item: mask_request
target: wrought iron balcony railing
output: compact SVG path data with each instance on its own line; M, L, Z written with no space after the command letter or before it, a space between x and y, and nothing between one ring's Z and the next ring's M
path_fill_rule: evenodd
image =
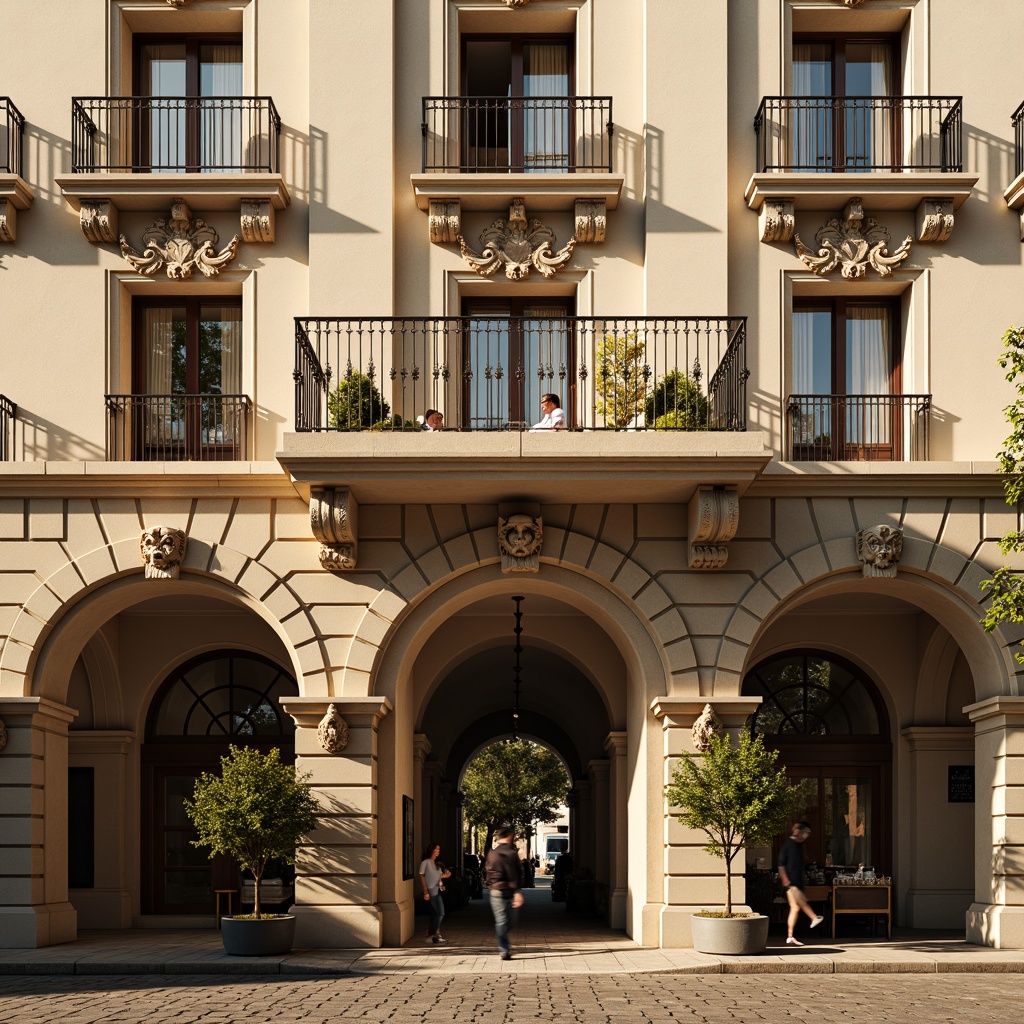
M281 121L271 97L81 97L73 99L72 122L72 172L255 172L275 173L279 172Z
M8 97L0 96L0 172L22 176L23 166L23 151L24 117Z
M754 121L756 136L756 166L759 173L774 171L808 172L915 171L962 172L962 97L902 96L872 97L818 97L772 96L763 98Z
M0 461L10 461L13 455L14 429L17 407L5 396L0 394Z
M787 461L926 461L929 457L929 423L930 395L791 395L787 402L788 423L786 457Z
M745 318L636 318L475 316L446 318L296 318L296 431L415 430L428 408L442 411L446 428L464 430L524 430L542 419L541 397L548 392L558 394L570 429L745 430L747 365Z
M107 459L113 461L236 461L248 458L251 400L244 395L195 394L137 394L104 396L108 415L108 436Z
M1024 172L1024 102L1022 102L1013 115L1011 120L1015 135L1015 178Z
M612 172L612 97L459 97L424 97L423 102L423 172Z

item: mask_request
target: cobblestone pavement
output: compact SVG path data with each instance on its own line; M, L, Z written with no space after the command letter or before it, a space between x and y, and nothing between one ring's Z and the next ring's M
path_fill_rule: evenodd
M228 980L205 977L21 977L0 979L0 1022L14 1024L91 1024L95 1022L162 1024L314 1024L372 1022L395 1024L504 1024L534 1021L591 1024L744 1024L754 1022L797 1024L915 1024L969 1021L973 1024L1011 1019L1024 998L1024 975L718 976L629 975L603 976L417 976L405 976Z

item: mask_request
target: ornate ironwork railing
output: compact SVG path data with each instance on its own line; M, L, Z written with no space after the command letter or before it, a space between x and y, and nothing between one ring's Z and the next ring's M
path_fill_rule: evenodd
M962 171L962 97L918 96L854 97L819 97L771 96L763 98L754 121L757 171L849 172L870 171Z
M788 422L786 456L787 461L926 461L929 457L929 425L930 395L791 395L787 401Z
M475 316L442 318L296 318L295 402L297 431L416 430L429 409L443 412L446 428L465 430L523 430L542 421L541 397L549 392L558 395L570 430L745 430L747 365L745 317L640 318Z
M454 97L423 97L422 144L422 172L612 172L612 97L558 97L458 96Z
M211 394L136 394L132 395L105 395L105 402L108 413L107 459L113 461L234 461L246 459L250 446L249 438L251 402L248 396Z
M18 109L8 97L0 96L0 172L19 175L23 174L23 152L24 118Z
M13 456L14 430L17 408L6 396L0 394L0 461L10 461Z
M281 120L271 97L79 97L72 100L72 172L118 171L123 172L279 172Z
M1024 172L1024 103L1023 101L1013 114L1011 122L1014 129L1015 139L1015 178Z

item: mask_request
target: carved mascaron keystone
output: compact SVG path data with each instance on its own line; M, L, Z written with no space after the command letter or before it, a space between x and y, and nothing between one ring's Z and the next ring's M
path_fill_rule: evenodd
M688 564L691 569L717 569L725 565L728 557L727 543L734 537L738 527L739 509L739 499L735 490L699 488L688 505L688 537L689 553Z
M879 525L858 532L856 536L856 545L857 557L863 563L863 576L868 577L895 577L897 573L897 563L902 553L903 537L903 530L886 525Z
M336 706L332 703L318 726L317 736L322 748L329 754L338 754L349 744L349 730L347 724L338 712Z
M499 516L498 525L498 543L503 573L520 572L538 572L543 539L543 526L541 517L535 518L527 514L517 513L504 518Z
M537 219L528 222L523 198L512 199L507 226L500 218L480 234L482 253L471 250L462 235L457 236L462 257L469 267L481 276L490 276L503 266L508 280L522 280L528 277L531 269L535 269L548 279L569 262L577 240L574 235L557 253L552 253L555 237L554 232Z
M704 753L708 748L712 736L725 736L725 727L714 711L713 706L709 703L704 706L703 711L694 724L691 733L694 749L700 753Z
M797 256L810 270L820 276L826 276L839 265L843 278L854 279L863 277L870 266L881 276L887 276L910 255L912 237L908 235L902 244L890 255L887 248L892 236L873 219L866 219L866 230L861 231L865 217L860 198L853 198L846 206L842 218L832 218L816 232L815 239L818 246L817 255L803 244L798 233L794 235Z
M226 264L235 257L240 238L236 234L220 253L214 250L219 240L218 233L200 218L193 219L190 209L183 200L177 199L172 202L169 219L157 219L154 225L143 233L144 251L141 255L128 242L123 233L120 237L122 257L140 274L150 276L166 265L167 276L175 280L188 279L197 267L205 277L217 276Z
M350 491L343 489L326 488L312 491L310 502L310 518L313 535L321 544L319 555L321 565L330 571L343 571L357 568L357 525L358 505Z
M145 578L178 579L180 572L180 566L185 557L187 537L183 530L160 526L148 528L142 532L140 543L141 554L145 569Z

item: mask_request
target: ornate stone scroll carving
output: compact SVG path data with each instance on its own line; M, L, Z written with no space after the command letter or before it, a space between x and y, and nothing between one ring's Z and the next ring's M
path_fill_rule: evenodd
M922 201L917 208L918 240L922 242L944 242L950 237L954 224L954 217L952 200L947 198L930 198Z
M577 240L574 235L558 252L552 253L552 247L555 242L555 233L538 219L527 222L524 199L516 198L511 201L508 223L499 218L480 234L482 254L470 249L462 235L457 236L462 257L469 267L482 276L491 276L503 265L507 279L520 280L528 278L531 269L537 269L545 278L550 278L569 261Z
M794 202L790 199L780 199L778 200L767 200L762 204L759 216L759 223L760 241L767 243L778 242L788 242L792 239L795 228Z
M217 276L226 264L235 257L239 240L236 234L220 253L214 251L219 239L217 232L200 218L193 219L188 205L182 200L177 199L172 202L169 219L160 218L143 233L144 251L141 255L128 242L123 233L120 237L122 257L140 274L150 276L166 265L166 275L173 280L188 279L196 268L206 277Z
M726 731L724 725L716 714L711 704L707 703L704 707L703 711L694 723L691 734L694 748L697 752L703 753L707 750L712 736L724 736Z
M273 243L275 239L275 219L276 215L271 201L263 199L245 199L241 200L240 223L242 240L248 243Z
M169 6L174 8L179 9L185 6L191 2L191 0L166 0Z
M514 9L526 6L529 2L529 0L501 0L508 7Z
M505 517L498 516L498 543L503 573L522 572L538 572L543 539L543 520L523 513L516 513Z
M428 224L430 241L436 244L453 243L458 241L461 229L461 204L459 200L438 200L430 199L429 204Z
M96 200L82 200L80 208L80 225L87 240L93 243L109 243L117 241L118 210L110 199L98 199Z
M180 572L180 567L185 557L187 537L184 531L176 528L157 526L143 530L140 541L140 547L146 578L178 579Z
M343 489L326 488L312 491L310 502L310 515L312 532L321 545L319 556L321 564L325 569L336 572L354 569L357 563L357 527L358 505L350 491Z
M575 219L574 236L577 242L601 244L605 241L607 221L606 204L605 200L597 200L575 199Z
M841 0L848 8L852 8L857 6L863 2L863 0Z
M0 719L0 752L7 746L8 740L8 734L4 723Z
M318 726L317 736L322 748L329 754L338 754L349 744L349 730L347 724L338 712L336 706L332 703Z
M844 279L856 279L864 276L869 266L883 277L891 274L893 269L909 256L912 239L909 235L899 247L890 255L887 248L892 236L873 219L867 219L865 231L860 228L865 219L860 197L849 200L841 218L832 218L816 233L817 255L803 244L798 233L794 235L797 255L810 270L820 276L826 276L839 265Z
M12 202L7 199L0 199L0 242L7 243L12 243L16 241L17 210Z
M734 537L738 527L739 511L739 498L735 490L702 487L697 490L688 506L688 523L689 567L693 569L716 569L725 566L728 555L727 543Z
M858 531L856 538L857 557L863 563L863 576L868 577L895 577L897 573L897 563L902 553L903 533L901 529L884 524Z

